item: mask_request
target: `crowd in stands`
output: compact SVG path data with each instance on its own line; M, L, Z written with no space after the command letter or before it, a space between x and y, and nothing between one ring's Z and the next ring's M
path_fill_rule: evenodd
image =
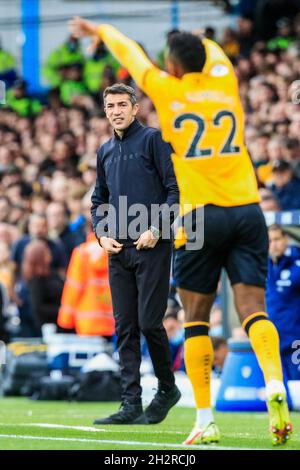
M26 81L16 76L14 62L7 55L7 67L2 65L0 48L0 79L8 78L7 103L0 109L0 282L5 288L10 306L6 315L6 333L12 336L39 336L43 323L57 320L68 266L73 252L78 253L78 248L92 232L89 216L90 192L96 177L96 150L112 135L103 111L102 90L117 81L132 84L131 78L101 44L92 57L87 58L82 51L79 40L69 37L65 43L51 53L42 69L50 91L41 100L28 94ZM227 28L219 38L213 28L207 27L203 34L219 42L232 61L239 81L240 92L245 114L245 139L256 171L262 199L261 206L265 211L294 210L300 209L300 68L300 13L293 18L279 18L272 39L263 39L256 30L250 16L239 17L236 28ZM168 313L165 321L170 338L174 339L174 361L181 362L177 341L183 342L182 327L176 310ZM159 127L156 113L150 100L140 91L140 110L138 118L145 125ZM60 319L61 327L76 329L76 320ZM72 309L69 294L65 294L61 310ZM77 282L83 290L83 281L74 280L74 267L67 277L70 284ZM111 336L113 327L110 321L105 336ZM163 50L156 62L163 68ZM219 334L220 320L215 331ZM213 307L218 311L218 303Z

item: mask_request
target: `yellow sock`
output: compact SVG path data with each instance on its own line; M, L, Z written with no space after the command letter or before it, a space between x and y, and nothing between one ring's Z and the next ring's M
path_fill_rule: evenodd
M251 344L263 373L266 385L272 379L283 381L279 344L279 338L277 330L273 323L267 318L267 314L264 312L256 312L245 319L242 325L249 337Z
M210 385L210 380L213 361L213 348L210 336L208 336L209 324L205 322L191 322L184 324L185 330L185 365L188 377L192 385L197 409L198 408L211 408Z

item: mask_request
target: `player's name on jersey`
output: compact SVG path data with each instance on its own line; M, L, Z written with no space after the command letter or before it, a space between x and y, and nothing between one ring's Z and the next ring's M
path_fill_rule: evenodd
M224 93L220 91L207 90L205 91L190 91L186 93L185 94L187 100L191 102L212 101L218 102L221 103L225 103L231 106L234 106L235 102L235 98L233 96L229 96Z

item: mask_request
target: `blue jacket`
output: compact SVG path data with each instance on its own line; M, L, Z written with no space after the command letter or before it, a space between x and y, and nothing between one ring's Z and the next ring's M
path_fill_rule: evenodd
M121 140L116 134L97 151L97 176L95 188L92 197L92 208L91 208L93 228L98 237L103 236L110 236L129 246L138 237L131 237L126 233L130 223L140 215L137 213L129 214L123 226L119 222L119 216L125 216L130 207L137 203L142 204L147 208L146 217L141 218L144 228L140 227L140 235L152 225L161 229L163 220L167 220L169 212L168 208L174 204L179 204L179 192L171 158L172 147L162 140L161 132L156 129L143 126L136 120L127 128ZM114 207L116 214L116 224L113 224L112 219L103 211L107 202ZM151 221L151 204L161 205L165 203L166 207ZM127 207L122 205L124 201L120 203L120 196L127 197ZM103 209L102 214L96 213L99 206ZM171 241L171 232L169 231L168 241ZM100 230L99 221L102 227Z
M300 180L294 176L285 186L281 188L277 188L273 183L270 188L279 202L280 207L283 211L300 209Z
M281 352L286 352L291 349L292 344L296 339L300 340L300 250L296 247L289 247L276 264L269 258L268 265L268 272L266 296L267 310L269 317L278 329L280 340L280 346Z

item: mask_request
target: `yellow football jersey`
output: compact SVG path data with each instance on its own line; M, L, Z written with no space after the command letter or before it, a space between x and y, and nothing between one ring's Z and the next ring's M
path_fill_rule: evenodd
M154 66L139 46L110 25L100 25L99 34L111 51L128 70L137 83L152 100L157 111L164 140L171 143L174 151L173 156L174 167L180 191L180 202L182 215L199 206L209 204L224 206L237 206L259 201L256 178L248 152L244 143L244 116L239 96L237 80L231 63L222 50L216 43L207 39L203 40L206 52L206 61L202 73L187 73L180 79L172 76Z

